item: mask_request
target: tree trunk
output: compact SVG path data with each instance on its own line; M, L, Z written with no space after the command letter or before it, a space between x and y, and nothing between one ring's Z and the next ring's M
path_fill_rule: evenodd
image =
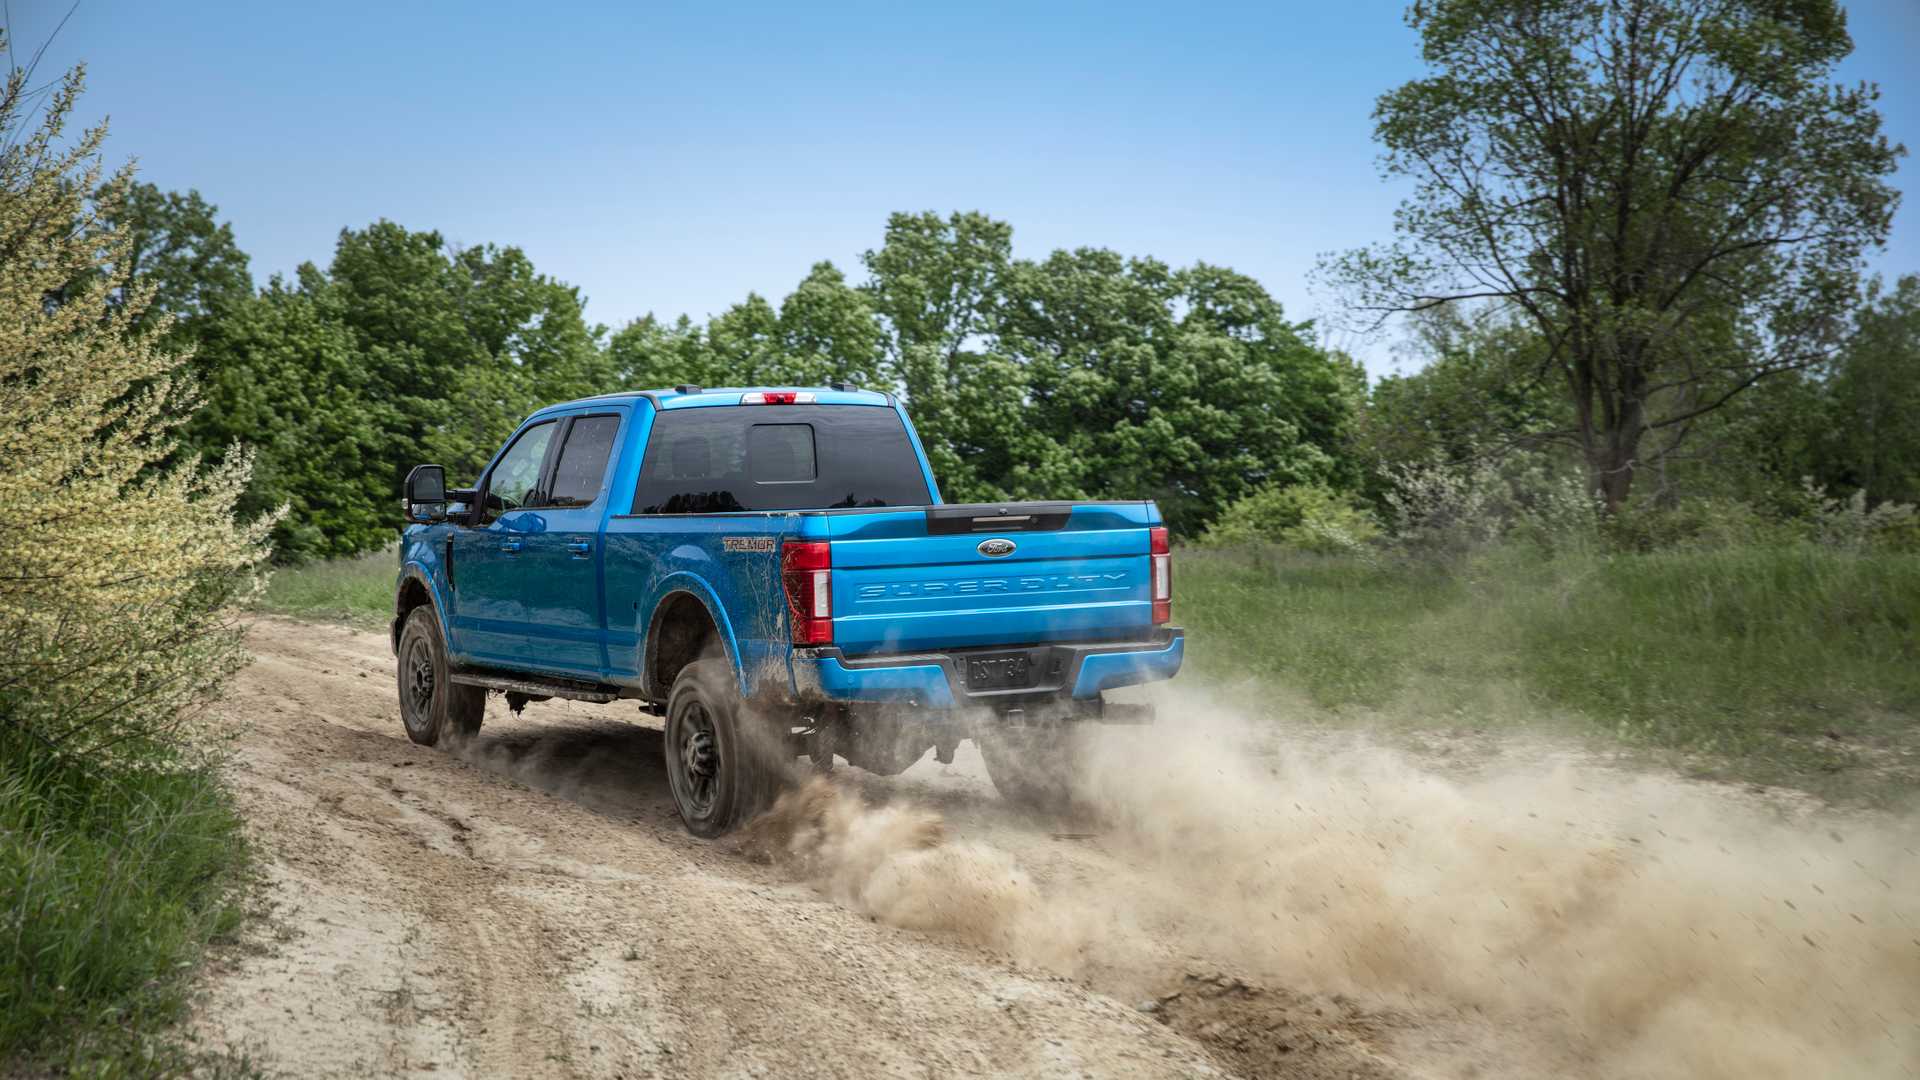
M1595 433L1597 437L1589 440L1586 454L1589 476L1589 488L1603 500L1605 512L1610 516L1618 512L1628 501L1637 464L1636 460L1640 431L1615 430L1611 432Z

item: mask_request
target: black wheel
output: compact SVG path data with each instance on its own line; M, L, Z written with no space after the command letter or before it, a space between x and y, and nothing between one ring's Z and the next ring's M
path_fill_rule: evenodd
M719 836L744 823L771 802L782 774L773 729L760 729L743 707L730 664L725 659L705 659L688 664L677 676L667 702L664 745L665 763L674 804L690 833L707 838Z
M974 735L990 778L1003 798L1020 806L1050 814L1064 813L1072 807L1083 736L1079 721L1061 721L1029 725L1012 724L996 719L982 722Z
M482 688L455 684L450 680L448 658L437 619L431 607L423 606L413 609L403 628L398 647L398 686L401 716L409 738L417 744L432 746L449 734L471 735L479 731L484 713L486 691Z

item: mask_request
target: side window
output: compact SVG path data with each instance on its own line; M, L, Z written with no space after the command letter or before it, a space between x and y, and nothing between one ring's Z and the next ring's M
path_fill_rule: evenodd
M525 506L536 500L541 472L547 449L555 431L556 421L547 421L525 430L514 442L494 467L489 476L486 497L487 518Z
M597 498L620 425L619 415L592 415L575 418L561 448L547 505L558 507L588 506Z

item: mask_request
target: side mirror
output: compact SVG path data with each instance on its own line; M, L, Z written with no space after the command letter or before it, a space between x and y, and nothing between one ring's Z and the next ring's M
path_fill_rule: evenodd
M447 496L444 467L438 465L424 464L413 468L406 478L405 487L406 515L409 521L427 523L443 520L447 517Z

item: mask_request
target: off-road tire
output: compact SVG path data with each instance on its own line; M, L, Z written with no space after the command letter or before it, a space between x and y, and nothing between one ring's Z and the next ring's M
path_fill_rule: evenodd
M1058 814L1071 810L1075 800L1075 782L1081 762L1084 733L1079 722L1068 721L1031 725L1012 725L999 721L986 721L975 731L975 739L989 776L1003 798L1013 804L1043 813Z
M689 832L704 838L718 837L748 821L772 802L784 774L774 743L775 732L754 727L755 719L743 706L731 666L725 659L711 658L688 663L675 679L666 708L663 758L674 804Z
M412 610L402 630L397 653L397 676L401 717L407 734L413 742L431 747L450 735L473 735L479 731L484 715L486 692L483 688L452 683L446 647L433 608L423 605Z

